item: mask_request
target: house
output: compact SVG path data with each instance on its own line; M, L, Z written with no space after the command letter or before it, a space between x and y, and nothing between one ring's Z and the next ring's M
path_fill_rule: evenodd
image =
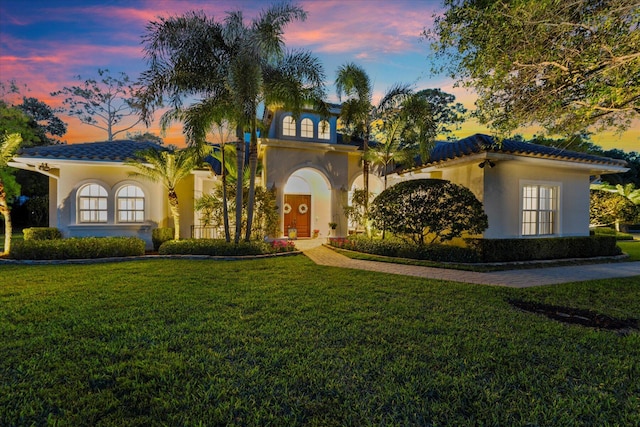
M506 139L499 142L487 135L477 134L454 142L438 142L432 152L429 161L424 164L403 170L387 178L394 183L407 179L428 178L444 179L468 187L483 204L489 221L489 227L483 234L483 238L500 238L582 236L589 236L589 195L590 177L610 173L621 173L627 171L625 161L576 152L514 140Z
M625 162L617 160L509 140L497 143L487 135L475 135L452 143L437 143L429 162L388 175L390 185L403 180L427 177L446 179L469 188L484 204L489 220L489 227L483 235L487 238L503 238L537 236L588 236L589 210L589 176L626 171ZM128 159L135 159L137 152L148 148L165 149L152 143L128 141L113 141L25 148L10 162L11 166L40 173L49 177L50 199L49 218L50 226L59 228L65 237L98 236L135 236L143 238L151 248L151 229L158 227L172 226L165 189L160 184L129 176L133 169L123 163ZM352 191L362 187L361 146L356 142L346 142L337 131L339 106L332 106L330 117L323 118L313 111L303 111L296 121L290 113L282 111L266 112L269 130L259 141L259 153L263 167L258 184L276 191L276 203L280 208L280 236L286 236L291 228L297 229L297 237L311 237L314 230L319 230L321 236L329 236L329 222L338 223L336 234L346 235L350 227L344 213ZM181 212L181 235L198 237L201 226L199 215L194 209L195 199L215 189L218 179L212 169L195 170L177 189ZM369 190L378 195L383 189L382 170L373 169L369 179Z

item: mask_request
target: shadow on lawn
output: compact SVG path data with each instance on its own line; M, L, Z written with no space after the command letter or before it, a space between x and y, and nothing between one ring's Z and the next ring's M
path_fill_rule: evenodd
M616 331L622 333L628 333L632 330L638 330L638 319L629 318L625 319L616 318L594 312L589 310L550 305L541 303L511 299L507 301L513 306L525 311L544 315L554 320L571 324L577 324L589 327Z

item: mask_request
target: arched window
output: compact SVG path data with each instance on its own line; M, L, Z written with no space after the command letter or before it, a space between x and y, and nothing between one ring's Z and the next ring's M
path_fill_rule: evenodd
M140 187L133 185L125 185L119 189L116 196L117 216L117 222L144 222L144 215L145 200L143 191Z
M84 223L107 223L107 200L108 194L105 188L96 183L83 186L79 191L77 196L78 214L79 222Z
M301 136L305 138L313 138L313 123L311 119L307 118L306 118L301 121Z
M283 120L282 131L283 136L295 136L296 134L296 123L292 116L285 116Z
M318 134L318 138L324 140L329 140L330 138L330 131L331 131L329 122L325 120L324 120L319 123Z

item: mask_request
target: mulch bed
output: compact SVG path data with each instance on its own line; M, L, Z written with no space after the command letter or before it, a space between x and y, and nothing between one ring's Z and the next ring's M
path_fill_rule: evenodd
M525 311L544 315L551 319L565 323L573 324L577 324L589 327L603 329L618 331L628 331L632 329L638 330L639 326L639 320L634 318L621 319L598 313L589 310L572 308L519 300L507 300L511 305L517 308Z

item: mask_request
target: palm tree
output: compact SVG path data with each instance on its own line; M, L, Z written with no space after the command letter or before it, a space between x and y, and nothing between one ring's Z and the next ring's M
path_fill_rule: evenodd
M338 97L341 101L344 94L347 98L343 103L340 118L351 131L352 135L361 137L363 141L363 184L365 193L369 195L369 158L368 151L372 125L379 117L382 112L390 108L397 107L399 103L412 93L409 85L397 84L388 90L378 104L374 105L372 100L373 94L373 87L369 77L363 68L353 63L348 63L338 68L335 84ZM365 202L365 212L368 212L368 196Z
M14 177L8 170L8 163L13 157L22 143L22 139L21 135L17 133L5 135L0 143L0 214L2 214L5 224L5 231L4 252L1 254L8 254L10 251L12 231L12 227L10 215L10 209L8 205L8 199L13 193L17 193L18 185Z
M402 111L394 111L389 114L385 114L384 118L373 124L372 129L372 135L377 143L369 148L366 158L373 165L379 165L382 169L384 177L384 189L387 189L387 176L389 166L409 160L412 156L413 151L411 146L407 145L403 137L407 123L407 119Z
M176 191L176 187L181 180L188 176L197 164L198 157L194 151L189 149L178 150L174 152L170 151L152 149L148 149L138 153L142 161L128 160L124 163L136 169L136 171L130 173L130 176L136 176L144 178L154 182L160 182L167 190L169 204L171 215L174 221L174 240L180 239L180 216L178 198Z
M242 12L229 12L222 23L208 18L201 12L191 12L179 17L162 18L147 25L148 32L144 39L146 55L151 67L142 74L141 111L148 122L155 108L161 105L166 95L171 105L167 119L181 117L184 101L198 94L202 98L194 104L203 110L214 109L237 127L238 172L243 173L240 161L244 162L244 132L250 132L249 158L250 174L247 214L246 241L250 238L254 205L257 156L258 107L262 102L268 108L288 108L296 118L305 106L312 105L326 114L328 110L324 102L324 72L318 59L303 51L285 52L283 34L285 25L295 20L304 20L307 14L297 5L283 3L268 8L249 24L244 23ZM238 187L236 203L236 243L240 238L240 223L242 204L242 192ZM202 142L189 137L189 144L198 144ZM205 125L206 121L194 121L193 126Z

